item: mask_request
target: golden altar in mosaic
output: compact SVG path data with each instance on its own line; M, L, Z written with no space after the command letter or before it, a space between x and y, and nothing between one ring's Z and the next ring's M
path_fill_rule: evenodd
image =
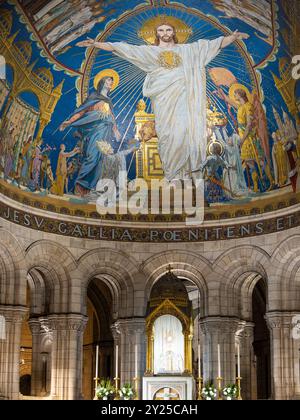
M158 140L155 128L155 114L146 112L146 105L144 100L139 100L137 107L137 111L135 114L135 122L136 132L135 136L141 143L141 147L136 153L136 170L137 178L142 178L150 183L152 179L159 180L163 178L164 174L161 161L158 150ZM227 125L227 118L213 106L208 100L207 113L208 141L208 154L209 152L211 143L216 141L212 129L215 127L223 127Z

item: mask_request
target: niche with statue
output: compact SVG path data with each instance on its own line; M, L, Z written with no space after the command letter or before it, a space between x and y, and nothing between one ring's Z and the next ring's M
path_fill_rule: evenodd
M165 400L175 400L192 399L193 382L192 373L192 347L193 333L192 308L185 285L182 280L175 275L169 267L168 273L158 280L152 290L149 302L146 322L147 340L147 362L143 388L144 392L144 399Z

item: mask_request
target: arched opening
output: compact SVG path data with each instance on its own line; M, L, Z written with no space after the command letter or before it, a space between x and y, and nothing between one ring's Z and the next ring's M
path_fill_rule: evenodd
M192 371L194 378L198 377L199 364L201 368L203 372L203 356L201 352L199 361L199 356L198 347L202 348L203 343L201 342L200 325L200 320L204 315L205 311L204 304L204 294L203 292L196 283L194 278L188 278L186 272L178 273L177 278L180 283L179 289L173 295L176 300L182 293L186 294L191 310L193 328L192 349ZM167 288L163 293L160 289L159 282L163 279L166 274L164 274L157 279L149 293L149 298L148 307L152 297L157 294L163 296L164 293L168 294ZM158 287L159 292L156 291ZM178 270L174 270L175 273Z
M257 399L269 399L271 396L271 372L270 349L270 333L265 318L267 310L267 286L265 281L261 278L255 285L252 296L252 318L254 325L254 339L253 346L255 358L257 385Z
M191 302L192 307L193 329L192 359L193 365L193 374L194 378L199 378L199 376L203 375L203 366L205 354L204 356L200 349L203 349L203 345L202 336L200 330L200 325L201 317L203 317L205 312L204 303L203 291L192 281L184 278L184 284L187 290L189 298Z
M152 287L149 298L147 311L146 324L147 345L146 364L146 371L143 392L144 398L157 399L192 399L194 395L193 377L198 377L198 341L195 341L194 332L200 316L200 294L199 287L190 279L186 277L184 272L180 272L169 266L168 271L158 278ZM160 389L153 395L152 389L157 388L159 383ZM196 340L200 339L200 334L196 335Z
M31 394L31 376L32 375L26 374L22 376L21 375L20 382L20 393L24 396L30 396Z
M32 336L29 324L30 310L29 311L26 318L22 324L21 336L20 357L19 363L20 365L20 393L24 396L31 396L31 389L32 367ZM30 290L29 285L27 286L26 303L27 307L30 308L31 304Z
M266 320L266 315L268 311L268 288L267 275L261 268L260 272L256 271L247 271L241 275L238 282L236 282L237 288L234 294L236 300L238 296L241 321L239 323L235 339L235 347L236 367L235 372L237 375L238 350L240 350L240 358L241 370L240 374L242 378L241 384L242 388L242 398L248 400L269 399L271 395L271 356L270 335ZM234 308L234 300L232 305Z
M114 344L111 330L111 326L113 322L112 310L113 304L112 294L106 280L99 277L90 281L87 291L87 310L88 322L85 330L83 342L83 395L85 399L93 399L95 391L96 364L98 371L98 379L107 378L113 380L113 366ZM97 347L98 345L98 361L96 361Z
M52 344L53 339L48 322L48 316L53 307L53 296L51 284L47 282L47 274L49 279L49 274L44 268L32 268L29 272L27 278L27 292L26 299L28 311L27 316L22 325L20 353L20 391L23 396L44 397L49 396L51 391L51 366Z

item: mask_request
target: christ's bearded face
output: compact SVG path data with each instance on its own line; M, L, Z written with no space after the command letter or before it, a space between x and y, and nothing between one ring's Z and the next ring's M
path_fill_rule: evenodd
M175 36L174 30L171 26L167 25L162 25L157 28L157 35L160 41L162 41L168 43L172 42L174 40Z

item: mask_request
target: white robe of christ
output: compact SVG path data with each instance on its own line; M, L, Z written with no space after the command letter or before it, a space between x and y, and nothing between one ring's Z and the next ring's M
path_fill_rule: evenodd
M186 172L199 169L200 165L206 158L207 137L206 132L206 65L217 56L220 51L223 37L212 40L202 40L189 44L179 44L167 48L156 46L140 46L130 45L122 42L110 44L113 48L116 55L128 61L147 73L143 89L143 95L150 98L155 116L155 121L158 138L158 148L165 175L168 180L179 178L188 178ZM168 68L161 63L160 57L162 52L173 52L180 58L178 66L174 68Z

